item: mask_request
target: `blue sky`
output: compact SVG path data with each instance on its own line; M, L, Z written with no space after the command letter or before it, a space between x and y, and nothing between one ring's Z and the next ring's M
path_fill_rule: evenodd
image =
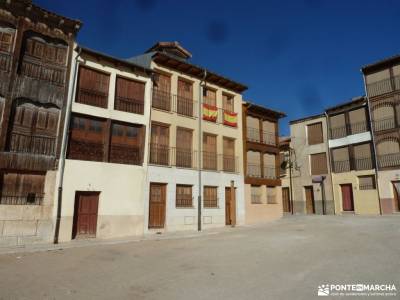
M289 116L281 121L281 133L288 134L288 121L321 112L325 108L364 94L362 77L360 71L361 66L400 52L400 40L398 36L400 1L392 0L339 0L333 1L315 0L231 1L205 0L201 1L161 0L71 0L67 1L53 0L33 0L37 4L68 17L81 19L84 25L78 36L78 43L118 57L125 58L140 54L158 41L178 41L193 54L193 62L249 86L244 98L271 108L285 112Z

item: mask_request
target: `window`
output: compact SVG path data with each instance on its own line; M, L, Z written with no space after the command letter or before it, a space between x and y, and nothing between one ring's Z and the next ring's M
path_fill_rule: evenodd
M234 97L231 95L226 94L222 94L223 105L223 109L230 112L234 112Z
M45 175L39 174L10 173L4 173L0 175L1 177L2 186L0 188L1 197L0 198L0 204L11 205L38 205L42 203L44 195L44 191Z
M3 51L7 52L11 52L12 45L13 43L13 33L10 32L0 31L0 50Z
M326 153L324 152L325 153L312 154L310 155L311 165L311 175L321 175L326 174L328 173L327 166L327 162Z
M251 116L247 116L246 118L247 134L247 139L248 141L257 142L261 142L260 133L260 120L257 118Z
M176 206L177 208L188 207L192 207L193 203L192 190L192 186L190 185L176 185Z
M348 147L341 147L343 148L338 148L332 149L333 170L334 173L346 172L350 171L349 151Z
M252 177L261 178L261 153L259 152L251 151L247 151L247 176Z
M164 110L169 111L171 110L171 79L170 75L165 74L161 73L156 73L154 86L152 98L152 106L155 108Z
M277 204L276 187L271 187L267 186L267 204Z
M115 109L117 110L139 114L144 114L144 103L145 83L131 80L119 77L117 77L116 84L115 105Z
M117 122L112 122L111 137L109 156L110 154L109 161L113 163L131 164L138 165L142 164L143 155L142 155L144 144L144 127L142 126L126 124Z
M276 140L277 136L276 131L277 126L276 122L273 122L266 120L262 122L262 143L269 145L276 145Z
M78 85L77 93L76 102L99 107L103 108L107 108L108 102L109 79L109 75L100 72L84 67L80 67Z
M193 130L179 127L177 128L176 143L176 166L181 167L185 167L189 168L193 167L193 159L192 144L192 140Z
M204 207L207 208L217 208L218 206L218 198L217 193L218 189L217 187L209 186L204 186Z
M211 134L203 133L203 168L209 170L217 170L217 142L216 144L217 137L216 136Z
M11 129L8 139L8 150L12 152L20 152L45 155L55 155L55 143L57 134L59 115L59 109L54 107L45 107L32 103L17 103Z
M104 161L104 156L105 124L106 124L105 120L83 116L73 115L71 122L72 123L68 149L68 159L75 159L93 161Z
M346 136L347 134L346 123L344 114L340 114L338 115L331 116L329 117L330 127L330 137L333 139L341 138Z
M373 175L370 175L366 176L360 176L358 177L359 181L359 190L367 190L376 189L375 178L375 176Z
M259 186L251 185L251 203L254 204L262 204L261 195L261 187Z
M354 157L354 169L357 170L366 170L371 169L373 168L372 159L371 143L366 143L364 144L354 145L353 149Z
M322 122L318 122L318 123L307 125L308 143L309 145L313 145L323 143L323 135Z
M235 146L235 140L231 138L224 137L223 140L223 170L229 172L235 172L236 170Z
M356 134L360 133L365 132L369 129L368 128L366 117L366 112L365 108L360 108L350 111L349 112L349 116L350 128L351 134Z
M265 153L263 155L263 177L269 179L275 179L277 178L276 169L276 156L275 154Z
M193 89L193 85L192 83L182 79L178 79L178 85L177 106L177 114L193 117L194 115Z

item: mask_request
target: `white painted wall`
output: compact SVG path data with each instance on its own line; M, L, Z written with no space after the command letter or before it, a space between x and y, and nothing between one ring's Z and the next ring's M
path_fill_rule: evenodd
M371 134L368 130L368 132L365 132L357 134L350 135L342 138L331 140L330 138L329 143L329 148L334 148L348 145L353 144L361 143L371 141Z

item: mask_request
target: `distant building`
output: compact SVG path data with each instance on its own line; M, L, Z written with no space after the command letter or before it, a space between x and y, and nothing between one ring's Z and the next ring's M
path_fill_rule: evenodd
M363 67L362 70L371 114L373 139L375 145L378 174L378 182L381 210L383 214L395 213L400 211L400 56L397 55Z
M275 111L246 101L243 105L243 135L244 151L245 187L245 197L246 223L250 224L269 221L282 217L282 202L280 172L279 141L279 119L285 117L284 113Z

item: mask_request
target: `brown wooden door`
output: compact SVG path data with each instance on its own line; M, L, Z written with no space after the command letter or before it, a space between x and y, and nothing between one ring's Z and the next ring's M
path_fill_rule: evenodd
M354 205L352 188L352 184L343 184L345 185L341 185L342 199L343 211L354 211Z
M73 226L73 238L80 237L95 237L96 235L97 224L98 210L99 192L76 192L75 201L74 219Z
M149 217L148 228L164 228L165 220L166 198L166 184L155 183L151 183L150 186L149 209Z
M314 214L315 212L314 200L313 187L311 186L307 186L306 188L305 186L306 204L306 210L307 214Z
M399 212L400 210L400 181L396 181L398 182L393 182L394 195L393 204L393 211L395 212Z
M232 224L231 211L231 189L230 187L226 187L225 190L225 211L226 221L226 225L230 225Z
M290 195L290 191L288 187L284 187L283 189L282 187L282 193L283 207L283 211L286 212L290 212L291 210Z

